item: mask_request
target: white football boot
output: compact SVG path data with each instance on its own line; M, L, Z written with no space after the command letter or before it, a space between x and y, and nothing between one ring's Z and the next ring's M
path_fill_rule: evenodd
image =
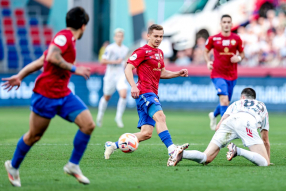
M104 155L105 159L109 159L111 154L113 154L116 149L117 151L117 148L115 148L116 146L115 147L113 142L107 141L105 144L105 148Z
M229 143L229 145L227 147L229 151L227 152L226 156L228 161L230 161L235 157L237 156L237 146L233 143Z
M79 165L74 164L70 162L67 162L69 163L65 165L63 169L66 174L73 176L77 179L79 183L85 184L89 184L90 182L88 178L83 175L81 170L80 169Z
M8 160L5 162L5 166L8 176L9 180L12 185L16 187L21 187L21 183L19 174L19 170L14 168L11 164L11 162L12 161Z
M215 130L217 125L217 120L215 116L214 117L214 112L210 112L209 114L210 122L210 128L211 130Z
M177 147L175 150L170 153L169 154L169 158L167 162L167 166L175 166L182 160L183 152L183 151L189 147L189 143L185 143L185 144L178 146Z
M98 127L102 127L102 118L97 117L96 122L96 126Z
M122 123L122 118L115 118L115 122L116 122L118 127L121 128L125 127L124 126L123 121Z

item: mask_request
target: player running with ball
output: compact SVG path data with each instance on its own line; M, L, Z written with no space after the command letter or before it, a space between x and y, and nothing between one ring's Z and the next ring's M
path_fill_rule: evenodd
M64 172L73 176L81 183L86 184L90 183L89 179L83 175L79 167L79 163L83 155L95 126L90 112L84 103L69 90L68 85L72 73L82 76L87 79L90 77L90 69L85 67L76 67L74 64L76 57L76 39L80 39L84 32L89 19L88 15L82 7L75 7L66 14L66 22L67 28L58 32L53 39L48 49L42 57L23 68L17 75L2 80L7 81L3 84L9 92L14 86L20 86L22 79L31 73L44 67L44 71L36 80L31 101L30 128L28 132L22 136L18 142L12 160L5 161L5 167L7 171L9 180L13 186L21 187L19 172L19 168L26 155L34 144L39 141L47 129L52 118L57 115L68 121L73 122L78 125L79 129L75 135L73 143L74 147L69 161L64 167Z
M237 35L231 32L232 24L232 20L231 16L227 15L223 15L221 18L221 33L210 37L207 41L205 47L205 58L207 62L207 66L210 71L211 69L211 79L214 84L217 91L217 95L219 96L219 104L216 108L214 112L209 113L210 123L210 128L215 131L216 125L216 117L220 114L222 117L228 107L232 97L234 87L236 83L237 77L237 63L241 61L244 58L243 45L241 38ZM209 54L212 48L213 49L214 55L214 61L211 61ZM237 55L237 51L240 53Z
M268 134L269 128L269 122L267 109L263 102L256 100L256 92L250 88L245 88L241 93L241 99L231 104L223 116L216 128L216 132L213 137L207 148L204 152L193 150L185 150L179 156L177 160L174 160L170 157L167 164L169 166L175 166L180 159L188 159L203 164L207 164L213 161L219 152L221 148L225 147L229 142L235 139L241 139L244 145L249 148L250 151L238 147L232 143L228 144L227 160L231 161L235 156L241 156L252 162L258 166L268 166L270 163L270 146ZM257 129L259 129L261 133L261 139L258 133Z
M162 26L153 23L148 29L148 43L142 47L135 50L127 62L127 65L125 71L126 78L131 86L131 95L136 100L137 110L139 117L139 121L137 126L140 130L140 132L133 134L138 138L139 142L144 141L151 138L154 127L156 123L156 129L159 136L162 141L168 149L168 153L172 158L176 159L178 155L189 145L187 144L177 147L173 143L166 124L166 119L159 100L158 93L159 79L166 79L175 78L180 76L185 77L189 76L186 68L176 72L172 72L165 69L163 52L158 48L163 38L164 31ZM109 159L110 155L118 148L118 142L106 142L104 155L105 159ZM136 67L139 81L136 84L133 77L133 71Z

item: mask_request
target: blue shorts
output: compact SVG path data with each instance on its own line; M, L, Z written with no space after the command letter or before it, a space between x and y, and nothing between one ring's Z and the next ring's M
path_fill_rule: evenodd
M212 81L214 84L217 91L217 95L227 95L229 97L229 101L231 100L233 93L234 86L236 85L236 80L231 81L223 79L224 78L213 78Z
M158 111L162 110L162 108L159 99L157 95L153 93L144 93L146 94L142 94L135 100L137 105L137 110L139 118L139 122L138 123L137 128L141 129L141 126L146 125L150 125L154 127L155 126L155 122L153 119L153 115Z
M35 113L41 116L42 117L50 119L57 115L67 120L67 121L74 122L77 116L83 111L89 108L75 95L71 92L69 95L62 98L54 99L49 98L45 97L40 94L34 92L31 98L31 105L30 109Z

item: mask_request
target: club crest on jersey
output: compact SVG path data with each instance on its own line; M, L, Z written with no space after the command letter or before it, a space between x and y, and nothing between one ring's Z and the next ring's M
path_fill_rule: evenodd
M231 43L233 46L236 44L236 41L233 39L232 38Z
M158 68L162 67L161 66L160 62L158 62Z
M223 40L222 43L223 46L229 46L230 44L230 40Z
M129 59L132 61L137 59L137 54L136 53L132 55Z
M163 59L163 57L161 53L160 54L161 59Z
M157 102L158 102L160 101L156 98L153 99Z

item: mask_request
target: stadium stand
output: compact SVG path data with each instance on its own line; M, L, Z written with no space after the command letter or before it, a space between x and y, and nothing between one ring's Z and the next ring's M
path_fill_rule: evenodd
M0 62L3 62L5 67L0 68L0 70L18 70L25 66L33 60L39 58L43 54L43 50L48 46L51 41L53 34L52 28L42 24L41 18L39 14L36 14L32 16L27 16L28 8L25 7L21 8L12 8L10 0L0 0L0 14L1 12L0 21L1 24L0 29Z

